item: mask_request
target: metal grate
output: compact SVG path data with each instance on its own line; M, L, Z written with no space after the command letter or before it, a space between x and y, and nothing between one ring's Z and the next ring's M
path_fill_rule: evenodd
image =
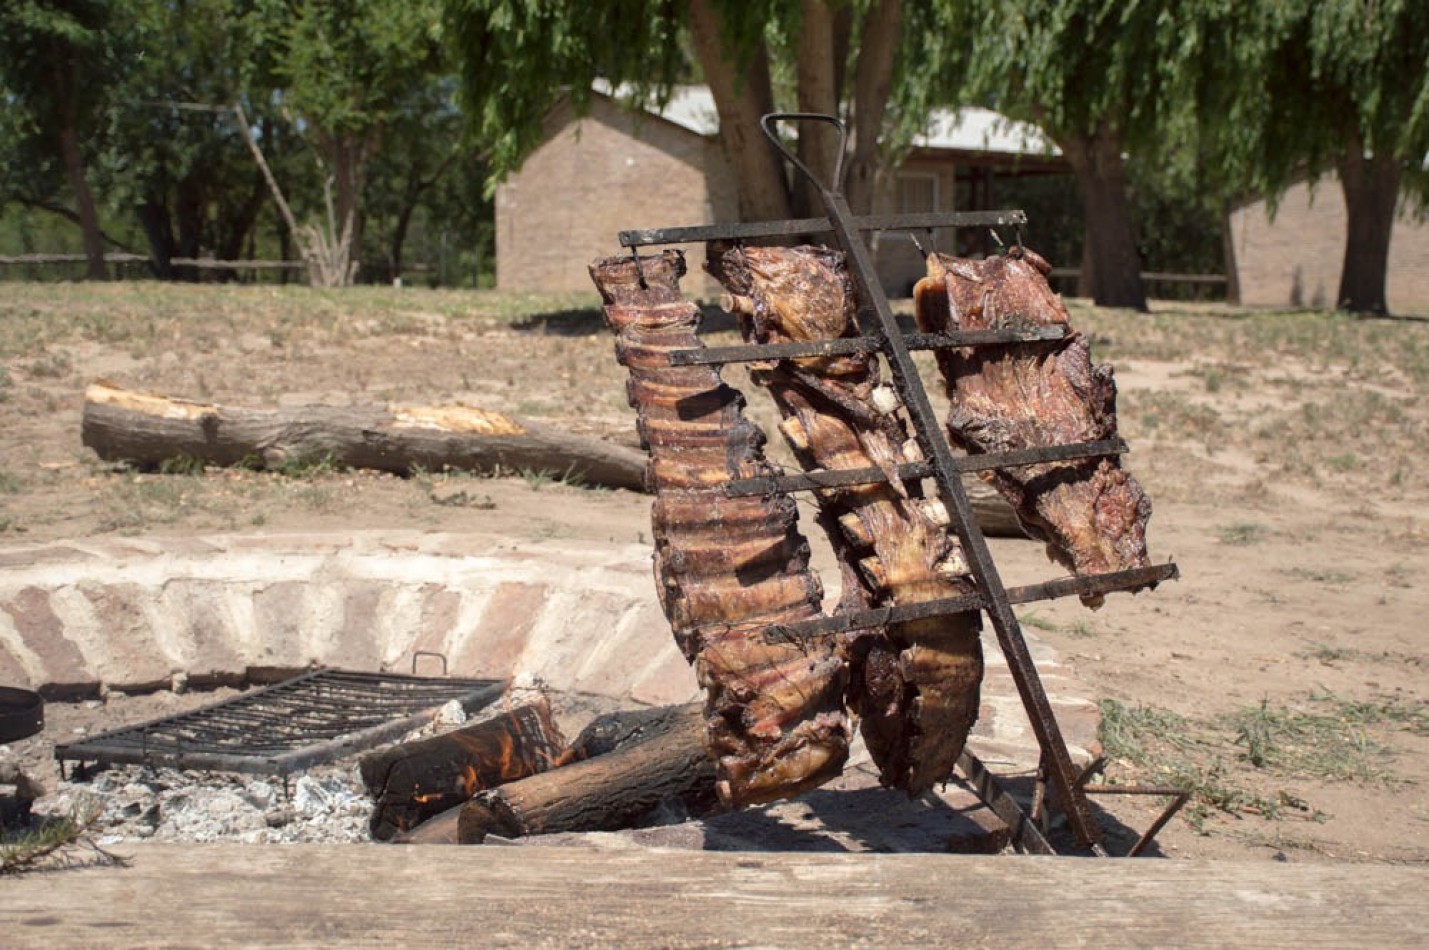
M123 763L283 775L370 748L420 726L448 701L458 700L469 713L492 703L503 693L505 684L498 680L430 678L388 673L364 673L325 669L310 673L192 711L131 726L55 747L56 759L104 765Z

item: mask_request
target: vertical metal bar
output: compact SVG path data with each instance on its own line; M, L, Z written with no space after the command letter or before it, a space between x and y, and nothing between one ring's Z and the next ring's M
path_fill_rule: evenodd
M974 578L979 582L988 601L987 610L1044 755L1049 761L1054 788L1079 844L1089 847L1099 844L1101 837L1082 789L1076 783L1077 774L1003 584L960 479L951 449L939 429L939 424L885 294L870 255L855 226L853 213L841 193L818 181L819 190L836 237L845 254L860 289L875 312L886 343L885 353L925 456L934 462L934 476L943 502L954 515L953 526L961 542Z

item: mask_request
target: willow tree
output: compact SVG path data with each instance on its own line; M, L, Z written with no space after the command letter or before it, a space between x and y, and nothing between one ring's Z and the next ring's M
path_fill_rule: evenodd
M11 154L23 154L27 151L57 155L66 175L76 206L69 214L62 204L51 207L80 224L89 279L105 279L104 244L96 202L88 180L86 142L97 127L98 103L107 94L106 75L112 56L108 26L112 10L103 0L9 0L0 6L0 103L4 104L0 133L10 140ZM34 149L12 148L25 139Z
M1245 110L1258 109L1260 120L1226 128L1230 152L1249 159L1251 180L1274 198L1296 181L1336 172L1349 216L1337 306L1354 312L1387 313L1386 277L1392 228L1403 198L1422 206L1429 194L1425 161L1429 151L1429 4L1416 0L1298 0L1294 3L1257 5L1235 34L1258 55L1265 68L1262 81L1247 88Z
M900 0L793 0L747 3L736 0L612 0L606 3L565 0L529 4L520 0L446 0L446 19L461 66L465 104L477 135L490 146L494 177L511 172L541 140L543 115L563 95L580 110L587 109L595 79L624 86L638 105L656 104L691 73L684 38L714 99L720 122L719 138L736 180L741 215L748 219L784 218L811 204L808 192L793 185L780 159L764 141L757 122L777 105L842 116L850 129L847 192L855 212L870 209L879 170L896 144L907 141L925 114L929 83L947 41L936 23L945 16L945 4L905 4ZM827 180L836 164L836 137L830 128L807 123L794 130L802 160ZM786 101L775 94L786 77L792 89Z
M1235 80L1234 75L1219 76L1211 55L1229 12L1216 0L1172 4L1092 0L975 0L954 6L960 13L958 33L969 40L961 77L964 94L986 101L1007 115L1036 123L1060 148L1074 170L1083 207L1086 232L1083 280L1097 304L1146 309L1136 225L1128 195L1126 155L1134 153L1152 163L1162 155L1169 164L1200 87Z

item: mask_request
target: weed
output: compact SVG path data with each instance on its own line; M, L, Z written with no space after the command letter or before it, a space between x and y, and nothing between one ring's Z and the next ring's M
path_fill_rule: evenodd
M296 486L293 492L294 498L301 504L315 511L323 512L331 510L336 501L336 492L331 488L321 484L313 483L307 483Z
M8 401L13 384L8 368L4 366L0 366L0 403Z
M295 479L311 479L337 473L343 468L331 453L322 453L296 456L284 459L275 472L285 477Z
M62 351L46 352L30 363L28 370L31 376L37 378L49 378L58 379L66 377L73 371L73 364L68 354Z
M1031 611L1019 617L1019 621L1022 626L1029 627L1046 631L1054 631L1058 629L1058 625L1053 621L1043 617L1034 611Z
M17 494L21 489L22 483L19 477L4 470L0 470L0 494Z
M1220 543L1230 545L1243 546L1257 543L1264 539L1267 530L1265 526L1256 523L1244 522L1240 522L1221 526L1217 530Z
M1358 465L1357 457L1352 453L1345 453L1338 455L1330 456L1325 459L1325 463L1333 470L1341 472L1347 472L1355 469Z
M1289 576L1315 583L1340 586L1348 584L1355 580L1355 575L1342 571L1313 569L1297 567L1280 571Z
M174 457L162 460L159 465L159 470L161 474L184 475L192 476L204 474L205 463L196 457L186 454L181 454Z
M1343 701L1329 693L1311 695L1310 701L1330 708L1322 712L1273 705L1267 700L1223 717L1225 724L1236 732L1235 744L1242 749L1243 758L1257 768L1272 768L1282 773L1334 780L1375 781L1392 780L1379 766L1391 753L1389 749L1369 736L1366 726L1389 722L1402 724L1413 731L1429 728L1429 719L1423 711L1390 704Z
M109 864L125 864L127 860L101 848L92 835L104 811L97 802L86 801L78 805L71 817L43 822L39 828L10 841L0 842L0 875L15 874L45 866L50 858L66 858L77 848L85 848Z
M1069 635L1078 638L1092 638L1097 636L1098 632L1091 624L1084 620L1078 620L1064 628Z

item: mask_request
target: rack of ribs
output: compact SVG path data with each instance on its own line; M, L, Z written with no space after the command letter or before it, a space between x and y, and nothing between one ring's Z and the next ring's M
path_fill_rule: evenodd
M840 610L916 603L968 594L974 590L958 545L947 529L948 516L940 501L922 498L918 485L905 486L896 475L897 465L922 459L897 412L900 402L891 387L880 385L878 363L869 353L851 355L804 357L756 364L750 375L771 393L783 417L781 431L805 469L880 468L889 476L885 482L817 491L821 517L844 569ZM884 783L917 794L949 778L978 712L982 665L979 614L970 613L891 624L887 629L862 631L851 647L850 705L861 716L860 727ZM827 248L735 247L713 261L710 269L727 288L725 308L738 313L747 343L805 342L857 335L854 296L842 255Z
M1114 379L1109 365L1092 365L1088 340L1074 331L1056 341L938 350L937 359L952 405L946 425L951 442L974 455L1115 438L1117 432ZM1049 557L1083 576L1149 566L1144 533L1152 508L1142 488L1114 456L1006 468L985 475L1012 505L1029 533L1046 543ZM1051 266L1034 252L1019 248L1009 254L976 261L935 254L927 257L927 275L915 287L915 315L920 330L932 332L1070 325L1067 309L1044 279ZM1083 602L1099 607L1102 595L1084 595Z
M678 280L686 273L682 254L668 249L657 256L608 258L591 264L590 274L603 299L605 316L617 335L617 359L628 369L627 395L638 414L639 433L651 456L646 476L655 495L652 511L657 591L676 638L706 692L707 744L716 764L718 792L728 806L741 806L794 796L838 776L846 759L850 729L843 703L848 661L836 636L781 641L765 635L770 627L820 618L823 587L809 567L809 546L798 530L796 505L788 496L729 498L724 490L730 480L771 475L775 469L763 458L764 433L743 415L744 399L712 366L671 366L669 352L703 347L696 334L699 310L682 296Z

